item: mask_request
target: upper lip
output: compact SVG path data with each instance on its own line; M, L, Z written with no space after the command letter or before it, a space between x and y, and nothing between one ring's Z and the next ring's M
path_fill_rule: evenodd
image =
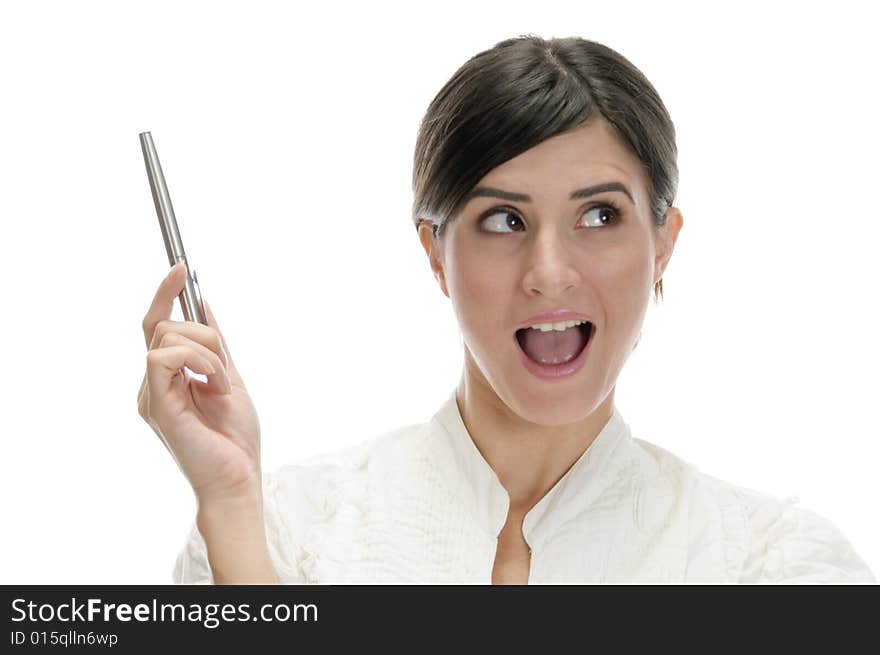
M539 323L553 323L571 320L583 320L593 322L591 318L585 314L566 309L561 309L536 315L530 318L518 326L517 329L523 329Z

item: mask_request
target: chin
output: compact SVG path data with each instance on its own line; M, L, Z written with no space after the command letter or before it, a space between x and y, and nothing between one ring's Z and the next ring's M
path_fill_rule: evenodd
M585 420L599 407L608 395L608 390L596 389L594 384L583 383L565 388L548 388L530 381L527 385L516 390L509 389L505 401L509 408L525 420L535 424L549 427L568 425Z

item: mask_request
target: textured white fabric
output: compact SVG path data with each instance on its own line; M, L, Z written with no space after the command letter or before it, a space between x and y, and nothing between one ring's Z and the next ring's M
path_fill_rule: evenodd
M613 416L581 457L524 518L523 534L531 549L529 584L618 583L834 583L877 582L870 570L834 524L797 504L797 498L782 500L707 476L690 464L655 445L635 438L615 407ZM506 520L510 497L473 442L461 418L454 391L428 423L404 426L343 450L313 458L264 474L265 524L271 557L282 583L317 584L491 584L497 538ZM172 571L176 583L212 583L204 541L194 523Z

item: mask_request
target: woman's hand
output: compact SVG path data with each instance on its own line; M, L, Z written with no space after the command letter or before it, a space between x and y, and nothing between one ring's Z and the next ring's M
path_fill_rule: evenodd
M260 429L256 411L230 355L226 342L207 303L208 326L192 321L169 321L175 300L183 289L185 277L185 265L181 263L174 267L162 282L143 321L143 329L147 348L146 371L138 399L138 411L168 449L193 488L200 505L224 505L261 497ZM207 375L208 383L203 383L187 375L184 366L197 373Z

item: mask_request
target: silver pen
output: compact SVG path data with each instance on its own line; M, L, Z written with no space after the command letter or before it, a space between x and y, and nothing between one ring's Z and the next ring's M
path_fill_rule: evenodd
M142 132L139 136L151 190L170 266L183 261L187 271L184 287L179 296L180 302L185 320L208 325L207 318L195 270L191 269L186 257L172 205L161 167L150 132Z

